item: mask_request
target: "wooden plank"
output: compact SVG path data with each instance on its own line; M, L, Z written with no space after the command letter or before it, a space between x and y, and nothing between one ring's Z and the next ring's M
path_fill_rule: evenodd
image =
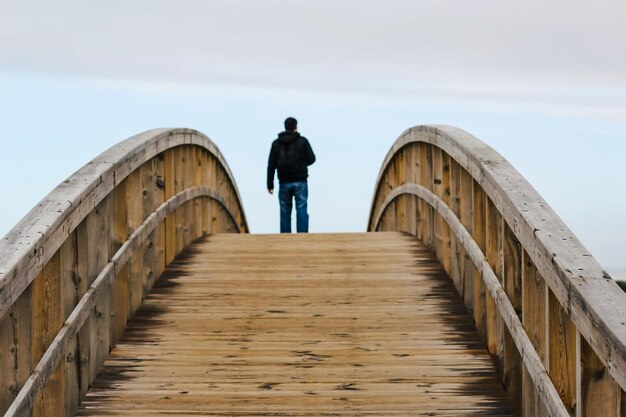
M61 254L58 250L33 282L33 290L32 294L33 304L32 351L32 364L38 363L57 333L61 329L64 319L63 314L61 274ZM36 401L33 410L33 416L59 416L64 415L65 397L65 369L57 367L49 379L47 384Z
M89 230L94 230L94 226L89 224L93 222L93 214L86 218L84 222L80 224L76 231L77 239L77 244L76 248L77 256L77 271L76 300L81 299L91 284L89 274L89 252L88 247L90 239ZM79 398L82 399L86 393L91 382L90 377L89 367L91 351L90 350L90 344L92 328L91 324L88 320L81 328L77 336L75 353L77 369L77 383L79 387Z
M473 181L470 175L461 167L459 170L460 183L459 185L460 213L459 219L467 231L471 234L473 233ZM475 267L463 247L461 251L463 262L461 266L461 272L463 276L462 280L464 284L463 296L465 304L472 315L474 308L474 277L476 273Z
M619 385L611 378L605 366L600 360L584 338L580 338L580 365L582 374L581 377L581 396L577 411L581 416L590 417L620 417L620 400L621 398Z
M549 371L550 377L554 384L569 412L574 416L576 405L576 368L577 364L576 349L576 328L551 291L549 291L548 303L549 317L549 341Z
M154 231L151 238L154 246L155 268L153 276L153 280L155 280L164 272L166 265L166 256L165 252L166 244L166 221L164 221ZM153 182L151 195L153 199L154 209L155 209L166 201L166 196L165 187L159 187ZM162 153L158 158L155 159L153 168L156 176L165 177L165 158Z
M179 193L185 189L185 164L184 147L181 146L173 149L175 163L174 164L175 193ZM184 207L179 207L174 211L175 225L175 244L173 247L175 251L175 256L182 251L185 246L185 216Z
M526 252L522 252L522 264L523 268L522 272L523 286L522 298L523 310L522 323L536 351L546 364L547 346L547 329L546 316L547 308L546 289L545 282L539 273Z
M28 377L33 368L32 361L32 336L31 332L33 320L32 315L32 284L24 291L6 314L0 319L0 364L0 410L3 414L14 399Z
M405 202L406 224L406 232L414 236L416 235L417 227L417 198L412 195L406 195Z
M405 195L397 196L396 205L395 203L396 216L395 214L396 223L392 230L399 231L407 233L410 231L409 226L407 222L407 211L406 213L407 205L407 199Z
M109 254L114 255L127 239L129 233L135 229L130 223L130 218L133 214L130 201L141 201L141 190L133 184L138 183L139 171L136 170L117 186L110 197L112 201L109 221L111 234ZM130 314L130 284L129 269L125 265L118 273L113 282L109 308L111 319L109 331L109 343L113 346L124 331Z
M443 158L441 149L436 147L432 147L432 190L435 195L442 199L444 194L443 183ZM446 225L441 216L435 214L433 219L434 221L434 227L433 231L434 237L434 251L437 257L444 267L445 268L445 259L447 252L445 247L446 243L445 234Z
M165 257L164 262L164 266L169 265L173 260L176 254L176 217L175 213L170 213L165 220L165 227L163 241ZM163 166L165 183L164 190L164 196L166 200L175 195L176 194L175 175L175 159L176 155L173 149L164 152L164 159Z
M420 162L421 170L420 174L421 180L421 184L432 191L433 183L433 161L432 146L427 144L422 143L420 146ZM432 249L434 246L434 237L433 222L434 222L432 210L425 202L422 202L420 206L420 213L423 215L421 223L423 228L422 235L424 244Z
M60 255L62 307L62 316L65 321L68 318L78 301L77 293L80 283L78 282L77 247L77 232L73 232L60 249ZM79 365L78 364L78 340L75 336L69 344L65 354L65 361L61 362L60 366L64 367L65 381L65 394L64 415L70 417L75 415L80 399Z
M502 217L491 200L486 199L485 222L485 256L491 268L500 282L503 283L502 234ZM489 294L486 294L486 339L488 350L493 356L499 372L504 380L504 331L501 317L493 299Z
M270 415L279 413L306 416L334 413L349 415L488 415L511 416L511 410L491 363L456 292L433 257L413 239L398 233L292 236L288 239L272 235L212 235L208 241L193 244L159 280L129 328L124 341L115 348L101 377L95 382L78 415L124 415L131 411L136 415ZM154 343L145 344L146 331Z
M502 219L503 223L502 234L503 266L503 286L507 295L520 319L522 319L522 249L521 245L508 225ZM508 330L504 329L505 342L504 347L504 380L505 388L514 405L515 411L521 414L522 400L522 365L519 352L515 346Z
M549 414L545 407L533 382L527 371L524 368L523 375L523 400L522 417L548 417Z
M626 318L626 296L563 222L545 202L532 186L500 155L484 143L466 132L450 126L417 126L406 131L394 144L382 165L381 172L385 170L389 162L394 158L396 150L411 143L439 146L461 164L483 188L494 203L514 232L563 307L572 312L571 316L580 332L605 364L610 364L609 371L622 389L626 388L626 334L621 324Z
M462 298L464 298L465 285L462 270L464 263L464 259L461 252L462 246L457 240L451 232L450 241L450 276ZM450 201L449 206L456 216L460 218L461 212L461 190L460 167L456 161L452 160L448 157L450 168Z
M442 199L446 205L451 206L451 159L449 155L442 151L441 155L442 159L441 185ZM452 255L451 250L451 232L448 224L444 221L442 225L443 249L442 260L443 260L442 264L447 274L451 275L451 259Z
M92 284L109 260L110 243L109 239L110 233L110 216L112 200L107 196L87 218L87 235L88 239L87 258L88 282ZM89 328L89 362L88 367L89 371L88 384L95 378L100 367L108 355L110 343L110 287L102 292L102 296L97 302L87 324Z
M128 179L126 198L128 203L128 228L131 233L141 226L143 222L154 210L151 199L151 193L153 185L151 165L150 161L131 174ZM123 269L127 271L129 278L129 293L128 297L129 309L132 312L136 311L143 299L146 277L146 273L144 262L144 246L141 245L135 249L129 262Z
M486 197L483 190L478 183L473 182L473 194L472 213L473 217L472 224L472 237L483 253L485 253L486 247ZM485 286L479 271L475 269L473 280L473 310L475 323L481 337L486 338L486 327L486 309Z
M546 313L547 309L546 288L545 283L525 251L522 254L522 312L523 310L522 320L523 326L537 353L544 361L544 365L547 365L547 350L546 346L547 342L546 336L547 332ZM541 402L538 398L538 394L526 371L524 371L523 378L523 388L522 397L524 416L547 416L547 412L541 410Z
M189 188L193 187L193 177L194 179L193 170L194 166L191 159L191 151L190 146L185 146L182 148L183 170L183 175L184 179L183 186L183 190ZM190 202L182 206L183 214L183 241L181 250L189 244L192 240L191 234L192 212L192 204Z

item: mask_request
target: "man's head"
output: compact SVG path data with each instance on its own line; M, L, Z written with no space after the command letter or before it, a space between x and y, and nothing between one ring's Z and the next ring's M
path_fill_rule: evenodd
M288 131L292 132L296 130L297 128L297 121L296 119L292 117L287 117L289 118L285 119L284 124L285 130Z

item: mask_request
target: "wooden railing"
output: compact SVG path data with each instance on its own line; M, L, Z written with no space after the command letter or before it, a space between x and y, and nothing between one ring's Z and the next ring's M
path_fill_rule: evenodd
M239 194L230 170L216 146L204 134L188 129L158 129L139 134L113 147L83 167L48 195L0 241L0 411L6 416L73 416L80 401L129 320L155 281L178 253L194 240L206 234L221 232L247 232L248 228Z
M503 157L476 138L457 128L441 126L418 126L404 132L391 149L383 163L375 190L368 227L369 231L402 231L412 234L432 249L453 281L496 363L501 379L519 414L526 417L543 416L626 416L626 296L540 196Z

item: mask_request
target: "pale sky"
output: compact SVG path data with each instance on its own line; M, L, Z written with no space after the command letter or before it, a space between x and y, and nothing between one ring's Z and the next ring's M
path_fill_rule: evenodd
M626 147L626 1L519 1L413 0L360 1L348 0L198 0L16 1L0 0L0 137L1 191L12 203L0 205L0 236L7 232L45 193L106 148L140 131L163 126L189 127L203 131L220 146L235 175L253 233L278 231L278 204L264 189L266 154L285 117L292 115L300 120L302 133L310 139L319 161L311 169L311 231L364 231L376 176L387 150L402 131L417 124L451 124L469 131L502 153L532 183L604 266L614 273L626 268L626 173L623 163Z

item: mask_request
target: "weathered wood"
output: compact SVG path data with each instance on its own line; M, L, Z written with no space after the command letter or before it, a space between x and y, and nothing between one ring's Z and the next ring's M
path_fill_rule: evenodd
M460 168L460 182L459 186L460 200L460 214L459 219L468 232L473 235L473 181L471 176L464 169ZM461 249L464 261L462 265L462 270L464 286L464 302L473 317L474 304L474 280L475 268L471 260L467 254L464 248Z
M155 185L153 189L130 193L127 186L141 178L143 165L164 165L162 153L184 144L190 157L198 153L210 153L222 169L225 185L223 190L206 190L205 195L228 205L223 208L227 221L236 218L240 227L246 230L245 217L232 176L221 155L209 139L195 131L175 129L146 132L119 144L102 154L59 186L22 220L0 243L0 328L12 330L14 324L20 322L20 328L12 338L2 338L11 356L0 355L0 370L11 367L15 370L6 372L6 397L0 392L0 412L4 412L25 382L37 360L48 347L42 340L55 334L47 334L56 322L57 332L64 320L108 261L110 256L124 242L132 228L126 221L129 209L139 213L139 225L143 221L142 200L146 198L144 191L154 194L155 208L164 201L162 189ZM32 391L43 390L40 397L22 396L21 411L25 413L37 402L34 413L38 415L72 415L80 398L86 391L99 366L107 356L110 348L122 331L130 314L130 301L128 275L123 266L116 271L117 277L96 302L86 325L76 329L76 334L65 342L65 351L52 349L60 357L41 365L35 378L41 386L30 385ZM35 278L53 269L58 272L54 280L48 280L43 288L37 286L35 294L41 314L30 325L31 291L27 290ZM156 269L165 267L164 245L154 252ZM194 164L188 164L187 183L193 186L196 175ZM162 233L154 232L156 242L164 239L164 228ZM0 391L4 392L5 378L0 378ZM19 336L21 346L10 349ZM140 251L139 260L143 262L144 251ZM190 225L195 219L186 218ZM23 316L22 310L29 312ZM56 286L48 285L54 281Z
M131 172L161 152L186 142L203 148L210 152L224 169L229 181L230 193L236 193L238 203L240 198L229 168L216 146L208 138L195 130L183 129L155 129L132 137L109 149L86 165L61 184L47 196L12 229L0 242L0 318L4 315L19 296L28 286L66 239L95 207ZM244 214L240 204L238 215L242 216L244 228L247 228Z
M63 367L57 368L63 359L63 353L71 350L78 335L79 354L80 354L78 378L81 389L86 391L91 382L90 378L94 373L94 367L100 367L99 358L101 345L107 342L107 334L101 333L102 320L102 309L108 306L111 288L116 272L122 269L131 257L132 253L147 237L168 214L192 199L202 196L213 196L211 191L204 187L195 187L179 193L163 204L141 225L133 233L101 271L75 307L62 329L58 332L15 400L7 412L6 417L26 416L37 400L35 412L39 415L58 415L57 401L61 401L61 407L64 406L62 395L48 396L38 400L36 395L43 390L45 394L67 379L63 376ZM100 217L108 204L107 200L92 215L88 216L86 224L78 230L77 241L79 242L90 233L100 233ZM45 277L61 269L58 261L50 264L44 269ZM79 265L83 263L84 254L77 253ZM78 269L79 274L84 267L87 275L91 266L87 265ZM81 343L86 344L84 351L87 357L82 357Z
M404 184L391 191L383 203L382 213L385 207L391 206L400 194L413 194L424 200L447 222L459 241L466 249L474 264L480 273L488 293L493 299L500 312L500 314L512 337L532 380L536 386L536 390L532 393L542 399L549 416L568 416L568 412L562 402L557 391L548 377L543 362L525 331L514 309L494 271L489 265L483 251L445 202L425 187L414 184ZM544 304L548 295L544 294ZM381 220L380 214L375 223Z
M502 218L491 201L488 198L486 202L485 219L485 256L491 268L500 282L503 282L502 236ZM496 307L493 298L487 294L485 298L486 338L488 349L493 356L499 370L504 379L504 331L501 317Z
M580 384L580 390L581 394L578 402L577 415L588 417L620 417L620 388L613 379L609 375L605 365L601 362L593 350L583 338L579 337L579 352L581 373Z
M626 297L572 233L536 192L506 160L482 142L462 130L445 126L419 126L408 130L395 142L384 161L378 177L383 177L396 156L398 149L414 143L424 146L435 146L441 149L462 166L474 179L494 204L536 266L560 304L569 312L576 327L600 358L622 389L626 387L626 328L620 324L626 320ZM374 196L370 218L375 218L380 206L373 203L380 200ZM430 187L429 183L422 180L423 186Z
M126 198L128 207L127 228L131 234L140 227L146 218L157 208L153 206L151 199L152 191L150 186L152 181L152 168L153 162L150 161L141 166L139 170L132 173L127 179L127 187ZM144 291L145 271L143 246L139 246L133 253L129 262L122 270L127 272L129 281L128 284L128 306L131 316L139 307L143 299ZM141 194L142 198L138 198Z
M551 291L549 291L548 303L549 315L549 334L548 338L549 346L549 373L552 380L569 412L574 416L576 409L576 368L577 364L576 349L576 328Z
M545 282L539 274L536 268L526 252L522 252L522 273L523 285L522 292L523 314L522 320L525 330L535 349L542 359L546 357L547 351L547 325L546 321L547 313L547 308L546 289ZM548 360L543 360L546 365Z
M170 198L176 194L175 163L176 154L174 149L170 149L164 153L164 163L163 167L164 173L164 196L166 200ZM174 259L176 252L176 218L175 213L171 213L166 217L165 222L164 248L165 254L165 266L169 265Z
M486 197L483 190L478 183L473 182L473 192L472 215L473 215L472 228L473 232L472 237L483 253L485 253L486 247L486 226L485 222L486 210ZM481 337L486 338L486 319L487 321L485 286L479 271L475 269L473 280L473 307L474 319L478 330Z
M99 371L100 367L108 355L110 346L110 333L111 313L110 308L111 282L107 280L106 287L96 301L88 324L90 328L89 338L89 384L93 381ZM96 209L88 217L87 234L90 241L90 250L88 254L88 277L91 285L95 280L109 261L110 255L110 243L109 239L111 226L110 219L112 207L112 195L102 201Z
M520 244L515 237L511 229L502 219L503 223L502 238L502 251L503 285L507 295L520 320L522 319L522 249ZM523 394L522 379L523 371L519 353L516 348L509 332L505 329L504 338L504 372L503 377L505 388L514 405L515 411L521 415L522 411Z
M166 229L166 223L162 222L155 230L152 235L155 259L155 269L151 279L152 282L164 272L166 266L165 245ZM164 178L165 174L165 159L163 153L157 158L155 158L153 167L154 171L154 176L151 183L152 189L152 195L153 211L167 200L165 196L165 189L157 184L159 177ZM208 186L209 189L215 189Z
M60 249L62 308L62 316L64 320L68 318L75 307L79 300L78 291L80 284L78 280L77 233L73 232ZM80 399L80 393L78 339L77 334L69 342L65 352L65 360L61 360L60 366L64 367L65 381L64 397L65 401L64 406L65 416L70 417L75 415Z
M128 201L129 193L127 187L131 182L138 183L139 170L132 173L114 189L111 195L112 202L109 217L111 235L109 253L112 254L116 253L128 237L129 232L133 232L129 225L132 208ZM130 306L129 294L130 290L129 275L129 268L125 267L118 271L112 286L109 309L111 317L111 323L109 327L109 336L110 346L114 345L121 335L125 328L130 315ZM129 194L133 197L132 201L142 201L138 197L140 192L139 187L132 186L132 190L138 194Z
M528 372L525 368L523 371L523 393L522 416L525 417L548 417L549 415L544 404L539 395L538 390Z
M90 380L89 374L90 352L91 326L88 324L79 327L80 330L77 336L76 345L77 380L79 387L79 398L83 398L89 388ZM88 264L89 253L88 218L77 228L77 276L76 299L81 300L86 293L91 284L89 279Z
M489 358L457 294L432 255L412 238L396 233L363 234L253 235L211 235L207 241L194 244L168 268L130 325L123 343L114 349L103 373L95 382L78 415L142 415L291 415L306 416L332 414L381 416L396 415L484 416L488 415L511 416L511 412ZM154 343L142 343L146 331L153 336Z
M528 370L529 375L536 387L532 394L540 397L550 416L568 416L568 412L562 402L557 391L548 377L542 360L528 336L501 284L495 273L488 263L482 250L449 207L438 197L425 187L414 184L404 184L391 191L383 203L382 213L385 207L390 206L396 199L400 195L409 193L418 196L426 202L447 222L459 241L465 248L481 275L489 294L493 299L500 312L502 318L509 331L522 358L524 365ZM381 220L380 214L376 219L375 224ZM544 306L548 295L544 293ZM544 315L548 310L544 308Z
M60 251L56 252L33 283L32 301L33 309L32 348L32 363L38 363L41 358L50 345L56 335L63 325L63 306L60 302L62 289L61 276L61 260ZM64 368L57 367L49 378L48 383L42 391L40 396L34 405L33 416L59 416L64 415L64 407L65 403L64 392L65 379Z
M449 274L462 298L465 298L465 288L464 277L462 271L464 264L464 259L461 252L462 247L450 231L448 226L448 237L450 241L450 272ZM460 217L461 209L460 166L448 157L447 161L450 165L449 194L449 201L448 205L458 218Z
M6 314L0 318L0 376L0 410L6 410L17 395L32 370L32 325L33 321L32 296L32 284L24 291Z

